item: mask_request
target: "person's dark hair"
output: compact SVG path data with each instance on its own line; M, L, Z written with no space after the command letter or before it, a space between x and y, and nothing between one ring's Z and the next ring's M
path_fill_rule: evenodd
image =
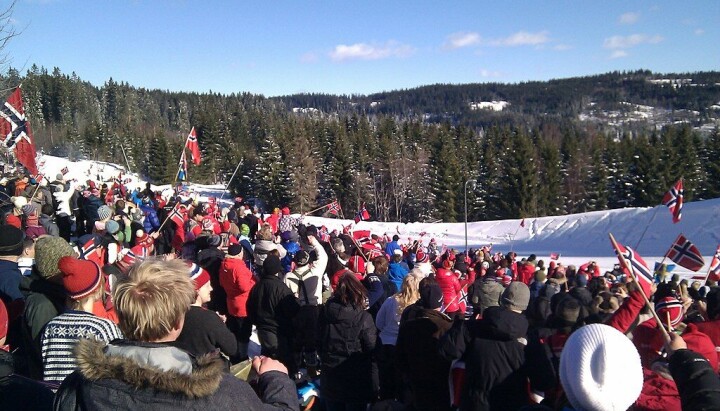
M367 291L353 273L347 272L341 276L336 287L333 295L344 305L349 305L359 309L364 309L367 298Z
M392 238L393 241L398 241L399 239L399 237L396 233Z
M41 212L42 214L50 216L53 215L54 211L54 209L52 205L50 204L43 204L41 208Z
M599 294L604 291L608 291L607 284L604 277L593 277L588 281L587 288L591 293L593 297L597 296Z

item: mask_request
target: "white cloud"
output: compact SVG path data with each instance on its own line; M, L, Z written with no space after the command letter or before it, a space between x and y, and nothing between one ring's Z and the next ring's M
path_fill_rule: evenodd
M573 47L569 45L565 44L559 44L554 46L553 45L553 50L560 51L564 51L572 49Z
M650 36L645 34L635 34L627 36L621 36L617 35L604 39L603 47L609 49L624 49L631 48L638 45L645 44L656 44L661 42L665 39L659 35Z
M448 36L443 48L450 49L455 49L467 47L476 45L480 43L481 39L480 35L475 32L457 32L459 33L454 33Z
M699 28L694 30L694 33L699 36L704 34L705 32L705 30L701 28Z
M348 60L376 60L394 57L402 58L411 55L415 52L415 48L408 45L401 44L395 41L389 41L384 44L378 45L363 43L357 43L349 45L342 44L335 46L334 50L328 54L334 62L340 62Z
M493 39L487 42L488 45L502 47L512 47L532 45L537 46L549 42L548 31L543 31L535 33L521 31L504 38Z
M640 16L640 13L634 12L628 12L621 15L620 16L618 20L620 24L626 24L628 25L633 24L637 22Z
M610 59L616 59L626 57L628 56L628 53L624 50L614 50L610 56Z

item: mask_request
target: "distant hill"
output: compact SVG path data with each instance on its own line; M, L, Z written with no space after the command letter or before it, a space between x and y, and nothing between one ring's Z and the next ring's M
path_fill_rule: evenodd
M671 73L663 74L647 71L615 72L591 76L543 81L523 82L515 84L491 83L451 85L439 84L361 96L337 96L318 94L300 94L275 98L296 111L311 108L327 113L361 113L371 115L385 115L417 119L434 123L448 121L453 124L477 127L500 123L533 127L548 121L572 122L578 124L588 123L605 128L621 131L660 127L678 122L684 122L706 132L717 126L720 118L720 72Z

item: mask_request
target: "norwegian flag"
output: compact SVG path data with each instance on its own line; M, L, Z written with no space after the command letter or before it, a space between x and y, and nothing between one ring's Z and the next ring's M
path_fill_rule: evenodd
M193 126L187 138L186 142L185 147L189 149L191 154L191 158L194 164L198 166L201 162L201 157L200 150L195 129Z
M38 183L40 183L44 178L44 174L40 173L36 173L38 174L32 174L30 177L36 181Z
M351 233L354 239L359 241L361 240L365 240L369 241L369 240L371 236L371 231L369 230L357 230Z
M361 221L366 221L370 219L370 215L366 208L365 203L366 202L363 202L360 209L357 213L354 219L355 222L357 223Z
M326 242L326 243L330 242L330 235L328 231L327 227L323 226L318 230L318 236L320 241L322 242Z
M174 222L180 227L182 227L186 220L187 212L187 208L183 205L179 203L175 205L170 214L170 219Z
M553 260L558 260L560 257L560 253L552 252L554 253L550 253L550 259Z
M467 286L461 288L458 304L460 309L460 312L464 313L467 311L468 307L468 299Z
M678 223L681 219L681 215L683 203L684 194L683 183L682 178L676 182L664 196L662 200L662 204L668 207L672 215L673 219L673 223Z
M5 103L0 109L0 136L7 148L13 150L18 161L32 174L37 174L38 172L36 161L36 150L31 130L30 124L27 120L24 110L24 106L21 94L21 90L18 86Z
M693 276L692 279L696 279L705 280L705 279L713 281L720 281L720 245L718 247L715 254L710 264L707 276Z
M328 213L336 215L338 215L341 209L340 205L337 200L336 200L329 204Z
M652 272L639 254L634 250L619 243L618 242L615 251L622 266L622 260L619 259L621 254L630 266L637 281L643 288L644 290L648 291L652 285L654 277ZM623 266L622 268L626 275L630 275L632 273L627 272L627 268Z
M666 254L666 256L679 265L696 272L704 266L704 260L701 254L695 245L691 242L682 234L680 234L670 248Z
M85 260L92 261L102 267L105 263L105 249L102 244L100 237L94 235L82 244L79 250L79 258Z
M63 176L67 174L69 171L68 167L67 166L61 169L61 173Z

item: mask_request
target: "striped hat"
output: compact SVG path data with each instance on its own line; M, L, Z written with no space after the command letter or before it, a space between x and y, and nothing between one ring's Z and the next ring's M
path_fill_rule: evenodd
M655 309L661 321L666 324L669 315L671 325L674 327L681 322L684 316L682 303L677 298L670 296L668 296L655 303Z
M69 256L65 256L60 259L58 263L58 267L62 275L63 284L69 297L75 300L80 300L92 294L100 286L102 277L100 268L96 263L86 260L82 260Z
M141 246L136 246L129 249L124 249L118 254L118 258L116 261L116 266L124 273L128 273L131 267L135 264L144 260L148 257L148 252L146 248Z
M196 291L203 287L207 283L210 281L210 276L208 272L204 269L198 265L194 263L189 263L189 274L192 281L194 282Z

